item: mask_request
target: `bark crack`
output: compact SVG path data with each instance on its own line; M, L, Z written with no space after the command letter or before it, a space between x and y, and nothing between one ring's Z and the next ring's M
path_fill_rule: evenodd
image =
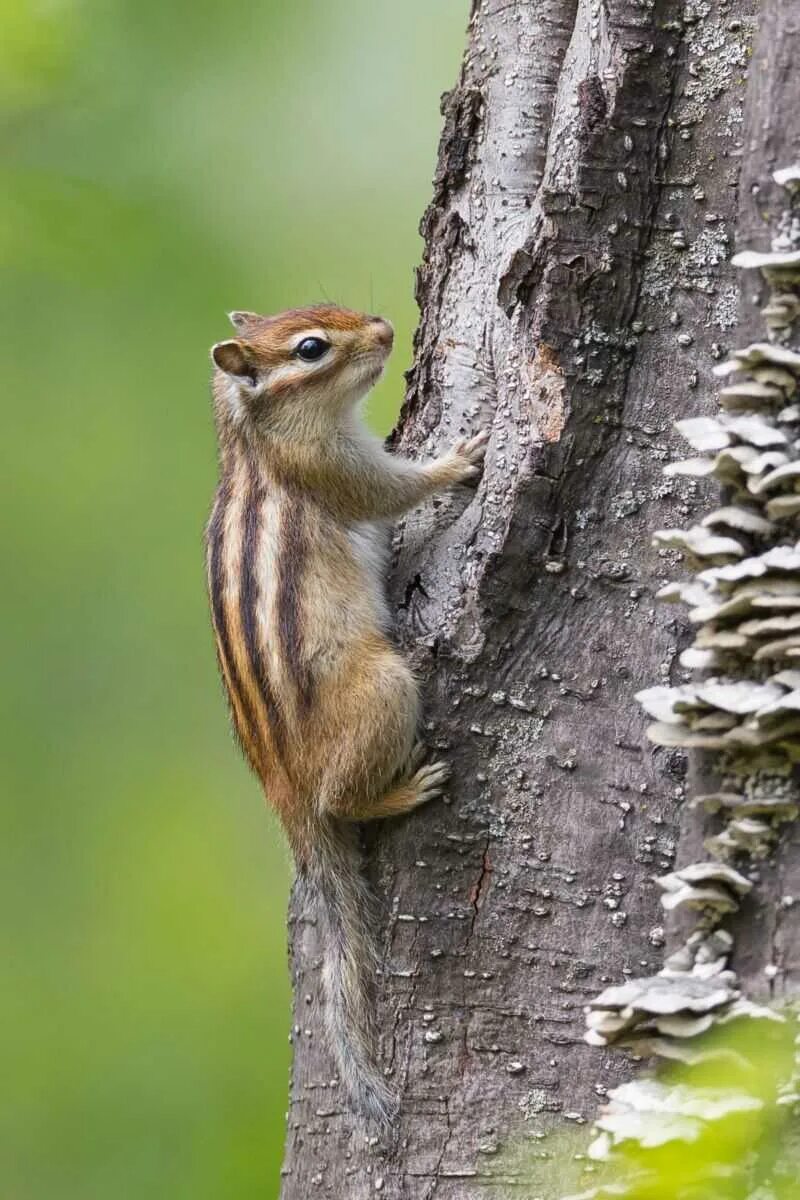
M474 934L475 926L487 893L492 871L489 852L491 841L491 834L487 831L486 837L481 857L481 864L479 876L470 893L470 900L472 911L469 932L467 941L469 942Z

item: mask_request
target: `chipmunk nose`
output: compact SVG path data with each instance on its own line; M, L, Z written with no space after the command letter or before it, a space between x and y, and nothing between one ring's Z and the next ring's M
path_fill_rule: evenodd
M388 347L392 346L394 335L394 329L390 322L379 316L369 316L370 323L374 328L377 340Z

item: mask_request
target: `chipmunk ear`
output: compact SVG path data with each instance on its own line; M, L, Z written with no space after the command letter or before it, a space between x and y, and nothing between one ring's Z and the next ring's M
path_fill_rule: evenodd
M258 314L252 312L241 310L236 310L228 313L227 316L233 326L238 332L242 332L247 326L261 319Z
M257 369L252 349L247 342L237 339L231 339L217 343L212 347L211 354L213 361L220 370L242 382L248 382L254 386L256 382Z

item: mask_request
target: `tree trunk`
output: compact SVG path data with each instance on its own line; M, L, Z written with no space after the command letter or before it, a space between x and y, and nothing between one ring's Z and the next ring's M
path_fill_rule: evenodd
M673 866L686 764L682 752L655 750L644 739L645 718L631 698L639 687L679 678L680 617L652 602L672 568L648 547L652 530L682 524L701 498L693 485L661 478L675 419L712 408L710 368L734 343L738 306L732 252L749 51L759 0L485 0L474 5L460 81L443 102L444 126L417 287L421 314L413 369L395 445L404 454L426 456L465 433L492 428L485 475L476 492L441 499L413 513L398 529L391 587L400 638L426 685L426 740L454 765L450 797L405 820L368 830L370 870L383 907L382 1059L403 1103L394 1140L370 1142L344 1106L322 1034L318 945L314 925L294 905L290 915L295 996L294 1067L282 1200L321 1195L343 1200L465 1200L516 1186L527 1195L531 1179L505 1151L534 1143L541 1158L554 1129L593 1118L599 1097L634 1069L621 1051L590 1049L583 1041L585 1003L608 983L660 968L664 938L662 912L652 876ZM763 7L788 30L795 0L764 0ZM752 81L747 104L768 115Z
M787 191L773 180L773 172L800 162L800 7L795 0L764 0L758 15L759 30L750 69L743 118L743 150L736 225L736 243L739 250L769 251L772 237L780 230L786 235L793 218L795 248L800 248L800 197L795 197L794 212L787 212ZM758 888L749 896L732 925L736 946L733 963L746 996L763 1002L788 1000L800 994L800 825L795 823L784 830L772 859L762 871ZM755 272L750 272L740 283L741 301L736 341L738 346L766 339L761 309L769 291ZM684 817L678 858L682 864L704 858L703 840L717 825L699 813ZM695 792L714 791L718 783L710 774L704 779L706 764L701 760L694 765L698 776Z

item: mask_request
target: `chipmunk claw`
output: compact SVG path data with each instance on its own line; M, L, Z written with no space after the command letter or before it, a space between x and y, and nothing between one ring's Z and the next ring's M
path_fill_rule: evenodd
M419 768L412 777L410 782L417 792L418 798L417 804L423 804L438 797L442 794L444 786L450 777L451 771L449 765L442 761L435 761Z
M466 459L472 466L479 467L483 463L490 436L489 430L483 430L471 438L460 439L453 448L453 452L462 458Z

